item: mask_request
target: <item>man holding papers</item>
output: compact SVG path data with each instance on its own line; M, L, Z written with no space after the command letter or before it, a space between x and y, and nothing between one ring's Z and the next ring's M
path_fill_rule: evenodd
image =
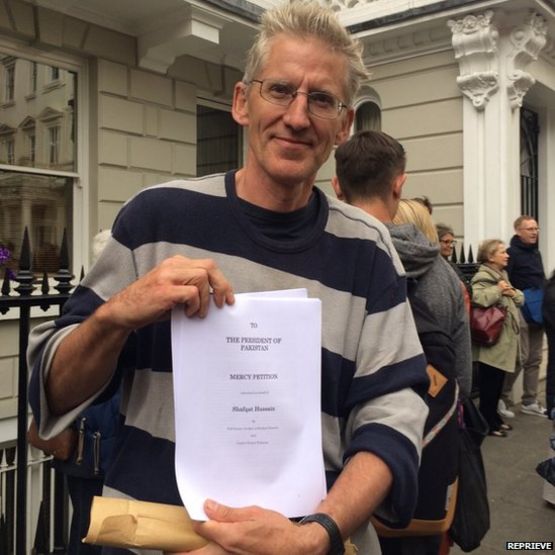
M118 450L103 495L182 505L174 471L175 433L169 311L182 303L188 318L204 318L209 311L232 310L235 293L305 288L310 298L321 300L321 431L328 492L300 525L276 511L255 505L233 508L208 499L203 507L208 519L194 528L212 543L190 553L204 555L232 553L281 555L343 553L343 540L350 538L362 555L380 553L377 538L367 519L375 511L392 523L406 524L414 507L421 436L427 410L421 397L427 389L425 363L406 299L404 272L384 226L356 209L326 196L314 186L315 176L334 146L347 139L353 118L352 101L365 72L359 48L332 13L315 2L293 2L264 13L260 34L250 51L243 81L235 85L232 113L238 123L248 129L248 151L243 169L191 181L174 181L140 192L123 207L114 224L113 236L104 253L66 305L63 317L41 326L32 335L29 357L34 366L30 389L31 403L43 437L55 434L88 404L112 392L123 379L122 412L124 421ZM302 394L291 410L303 411ZM246 375L256 371L246 370L233 373Z

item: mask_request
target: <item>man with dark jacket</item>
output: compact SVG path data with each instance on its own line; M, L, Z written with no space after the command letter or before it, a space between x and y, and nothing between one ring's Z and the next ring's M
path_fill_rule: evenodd
M523 388L521 412L529 415L546 416L546 410L538 401L537 396L539 369L542 357L543 329L540 325L527 322L523 316L521 310L520 317L521 351L521 363L514 373L507 374L504 385L502 399L505 405L500 407L500 412L506 416L511 403L509 396L514 383L522 370L523 372ZM515 234L511 240L508 252L510 256L507 269L510 281L514 287L521 290L530 289L543 289L545 282L545 274L542 259L538 247L539 228L535 218L523 214L514 221Z

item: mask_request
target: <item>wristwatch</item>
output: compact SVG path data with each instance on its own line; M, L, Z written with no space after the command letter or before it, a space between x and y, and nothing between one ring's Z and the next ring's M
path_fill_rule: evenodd
M324 513L316 513L314 514L308 515L301 519L299 523L300 525L315 522L321 525L327 531L330 541L330 548L327 555L345 555L344 543L340 531L335 521L328 515Z

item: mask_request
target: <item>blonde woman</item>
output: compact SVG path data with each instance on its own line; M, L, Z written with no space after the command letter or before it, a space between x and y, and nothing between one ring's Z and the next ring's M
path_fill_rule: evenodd
M521 291L512 287L505 269L509 259L505 244L500 239L490 239L482 242L479 248L477 259L481 265L472 280L473 304L482 307L497 305L507 308L507 314L498 342L488 347L473 344L473 359L479 363L480 391L480 411L488 423L491 437L506 437L507 432L513 428L504 422L497 411L497 407L506 373L514 373L519 361L520 332L519 327L519 308L524 302L524 296Z
M454 342L456 359L456 374L459 384L461 397L470 395L472 376L472 361L469 324L460 280L448 262L441 257L439 248L437 231L427 208L416 199L401 199L397 212L389 229L394 245L400 257L409 280L418 281L415 295L422 300L436 317L439 323L451 336Z

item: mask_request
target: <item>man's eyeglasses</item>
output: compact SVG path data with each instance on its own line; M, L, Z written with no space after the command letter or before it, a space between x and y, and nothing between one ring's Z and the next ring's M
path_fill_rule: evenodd
M247 84L258 83L260 86L260 94L263 99L273 104L284 106L289 106L294 99L300 94L307 96L308 111L314 116L325 119L333 119L337 118L343 108L348 106L331 93L320 91L316 91L307 93L300 91L293 85L289 83L281 81L268 79L262 80L253 79Z
M441 243L448 246L453 246L457 244L457 240L447 240L441 239L440 242Z
M521 231L534 232L539 232L540 230L540 228L538 227L532 227L528 228L520 228Z

